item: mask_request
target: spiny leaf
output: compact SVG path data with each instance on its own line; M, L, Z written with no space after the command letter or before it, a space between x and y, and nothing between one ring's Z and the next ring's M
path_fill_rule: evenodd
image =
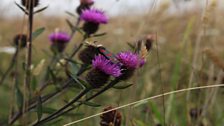
M75 30L75 26L67 19L66 18L66 22L70 28L71 31L74 31Z
M18 7L27 15L28 15L28 11L21 6L17 3L15 1L15 3L17 6Z
M66 11L64 12L70 16L74 17L78 17L72 13L68 11Z
M33 40L35 40L39 35L45 31L45 29L46 28L42 27L40 28L39 28L32 33Z
M34 14L39 13L43 11L49 7L47 6L45 7L44 7L34 12Z

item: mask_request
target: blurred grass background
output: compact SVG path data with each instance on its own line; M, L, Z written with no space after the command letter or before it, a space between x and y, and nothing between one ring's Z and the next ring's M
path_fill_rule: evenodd
M147 63L143 69L139 70L133 78L127 82L135 84L128 89L122 90L113 89L108 91L103 95L93 101L102 105L101 107L94 109L88 106L84 106L77 110L78 114L70 117L63 117L59 125L73 121L101 111L106 106L110 105L117 106L121 105L151 96L162 93L162 88L164 88L164 92L196 86L200 86L218 84L223 84L224 78L223 68L218 65L217 60L208 53L216 55L219 60L223 61L224 57L224 27L223 22L224 18L223 11L217 8L217 1L213 0L208 0L207 4L201 8L201 6L196 6L191 10L180 11L180 13L170 13L169 11L171 2L167 2L160 5L155 5L158 9L150 9L144 14L123 14L111 18L109 24L101 27L100 33L106 31L107 35L102 37L93 39L98 41L107 47L115 53L124 50L129 50L127 42L135 43L141 37L148 34L157 34L158 40L154 43L153 48L148 57ZM165 115L163 112L164 107L162 98L157 99L120 110L123 115L123 126L159 126L164 120L164 114L167 125L172 126L224 126L224 99L223 101L224 92L224 88L214 88L212 89L193 91L165 97ZM44 50L50 53L49 46L48 36L56 28L69 32L69 28L66 24L65 19L69 17L58 17L37 15L35 19L35 30L39 27L45 27L46 31L34 41L33 62L35 66L42 59L50 60ZM26 23L25 18L9 19L0 16L0 47L11 46L13 36L18 33L26 33ZM10 91L9 86L12 78L9 77L7 83L8 85L0 87L0 118L6 121L10 103ZM4 53L0 53L0 77L9 64L11 55ZM76 92L69 92L58 99L59 103L53 102L47 105L56 109L64 102L60 99L71 97ZM99 117L76 124L77 126L92 125L99 125ZM192 109L202 109L202 115L195 121L189 114ZM77 34L68 46L66 52L72 50L74 44L81 42L81 35ZM25 56L21 54L21 60L25 60Z

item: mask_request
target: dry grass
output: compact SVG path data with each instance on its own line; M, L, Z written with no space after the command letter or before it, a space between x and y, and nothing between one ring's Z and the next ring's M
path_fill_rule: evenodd
M148 58L148 64L141 70L137 74L130 82L134 82L136 84L131 88L123 91L111 90L103 96L101 96L94 101L106 106L110 104L117 106L121 104L128 104L130 101L142 99L157 94L161 94L161 86L165 87L165 91L169 91L198 86L217 84L223 83L223 72L211 56L207 58L203 50L208 47L217 55L221 62L224 58L224 35L223 37L224 27L223 22L224 18L222 13L215 8L216 4L209 4L206 9L201 9L195 8L194 10L183 12L180 14L171 14L167 12L168 6L162 6L158 10L146 15L124 15L112 18L109 24L101 28L100 32L108 32L106 36L95 39L107 47L115 52L130 49L125 43L130 42L134 43L139 38L150 33L157 33L158 37L158 46L154 45L153 49ZM177 95L165 96L166 123L172 125L181 125L183 126L196 125L194 121L190 118L188 113L191 108L204 108L203 115L198 121L206 126L223 125L224 121L223 96L223 88L214 90L208 89L207 91L199 90ZM131 123L135 126L153 126L162 121L163 111L162 99L158 99L140 105L131 111L127 107L124 111L123 109L125 124ZM43 57L47 59L47 57L42 50L49 50L49 42L47 38L48 34L58 28L69 32L69 28L65 24L65 17L36 17L35 22L35 27L40 26L46 27L46 31L39 38L35 40L34 63L39 62ZM23 26L23 19L9 20L0 18L0 46L11 46L12 36L22 31L25 33L27 32L20 28ZM0 54L1 59L0 66L0 70L4 71L9 59L10 55L4 54ZM0 114L5 116L7 112L5 109L9 103L5 101L6 103L0 105ZM87 116L101 110L102 108L98 109L84 108ZM79 34L69 46L67 51L71 50L74 44L79 42L81 38ZM0 101L9 95L1 89ZM80 123L80 125L89 125L93 123L92 121ZM65 123L78 118L75 117L70 119L64 120ZM159 54L160 61L157 60L157 50ZM93 120L95 125L99 120ZM51 106L55 107L56 105L52 103ZM127 116L126 112L132 116ZM161 80L158 78L161 74ZM208 104L212 102L214 104Z

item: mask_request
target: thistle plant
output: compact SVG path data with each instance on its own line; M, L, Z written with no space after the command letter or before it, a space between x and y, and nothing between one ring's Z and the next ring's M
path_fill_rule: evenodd
M41 28L33 32L33 18L35 13L36 14L48 8L46 7L37 10L41 1L37 0L26 1L26 0L21 1L22 6L16 3L19 8L28 16L28 36L22 34L15 37L14 42L15 45L20 48L25 48L27 51L26 55L27 55L25 66L25 83L24 81L25 90L18 90L21 88L21 84L16 84L16 88L20 93L21 104L17 110L10 115L9 122L10 125L21 122L22 125L32 125L36 126L41 125L45 125L81 106L86 104L98 96L106 92L120 82L125 81L133 76L134 70L141 68L146 62L145 58L140 54L143 52L122 51L116 55L111 52L107 48L102 45L97 45L96 42L88 41L97 36L99 37L106 34L96 34L100 29L100 25L109 23L109 19L103 10L93 8L94 1L90 0L81 0L79 5L76 10L76 11L79 16L76 22L72 23L66 19L67 23L71 30L69 35L69 32L57 30L49 35L50 44L49 45L51 52L51 60L43 68L43 61L32 69L31 70L32 60L32 41L43 32L45 28ZM57 103L57 97L66 95L65 94L72 89L76 89L79 92L75 92L74 96L70 98L60 106L54 109L54 111L48 114L44 114L43 109L51 102ZM83 35L82 40L79 44L74 46L74 49L70 52L66 51L66 46L70 44L76 32L80 32ZM102 120L100 125L104 126L113 123L108 117L113 116L116 112L102 115ZM120 126L121 122L121 116L119 112L115 124L116 126ZM34 110L37 116L31 116ZM53 85L55 89L48 90ZM72 12L66 12L73 16ZM79 56L76 58L76 53ZM96 89L97 91L93 93Z

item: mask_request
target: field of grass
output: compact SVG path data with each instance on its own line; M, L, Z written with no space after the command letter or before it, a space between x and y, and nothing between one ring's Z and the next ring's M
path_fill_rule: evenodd
M156 34L156 39L153 43L153 47L150 51L147 58L147 63L140 69L138 69L132 78L125 82L121 82L117 85L125 85L134 84L130 87L124 90L112 88L90 102L46 125L58 126L90 116L101 112L105 107L110 106L119 107L136 101L165 93L188 88L199 87L203 87L192 91L188 90L178 93L170 93L169 95L152 98L148 100L138 102L117 110L122 113L122 126L220 126L224 126L224 84L224 54L224 24L223 26L224 15L223 10L217 9L217 4L215 0L209 0L208 4L201 8L196 8L173 14L168 12L169 8L169 4L163 4L156 9L150 9L147 14L131 15L120 15L116 17L112 17L107 25L102 25L98 33L106 32L107 34L103 36L89 39L89 41L97 41L102 44L112 52L117 53L121 51L131 50L127 43L135 44L139 39L148 34ZM34 41L32 59L33 57L33 65L37 66L43 58L45 62L41 72L47 69L47 65L51 60L49 55L52 55L50 48L50 43L47 36L57 28L69 32L70 29L66 23L65 19L69 17L45 17L37 15L34 19L34 30L45 26L45 31ZM0 84L0 125L6 125L9 117L9 110L14 113L19 109L16 106L15 95L12 95L14 76L12 71L6 79L4 84ZM0 20L0 47L12 46L13 36L18 33L28 33L26 18L12 19L4 19L3 16ZM67 102L79 93L79 89L72 89L59 96L43 105L50 110L42 115L44 117L60 108ZM24 48L19 55L18 65L19 87L23 88L24 73L23 66L26 52ZM12 55L5 53L0 53L0 79L9 66ZM76 126L100 126L100 116L97 116L72 125ZM78 32L67 47L65 51L65 55L70 53L74 47L80 43L82 39L82 35ZM39 111L35 109L30 113L30 118L35 121L37 118L36 111ZM42 95L46 94L56 88L53 85L43 91ZM62 72L56 77L61 78L61 83L67 79L65 74ZM100 89L96 89L89 93L86 98ZM44 73L42 73L36 77L40 79ZM17 125L24 120L21 120L14 124ZM74 22L74 17L69 19ZM57 69L63 70L61 67Z

